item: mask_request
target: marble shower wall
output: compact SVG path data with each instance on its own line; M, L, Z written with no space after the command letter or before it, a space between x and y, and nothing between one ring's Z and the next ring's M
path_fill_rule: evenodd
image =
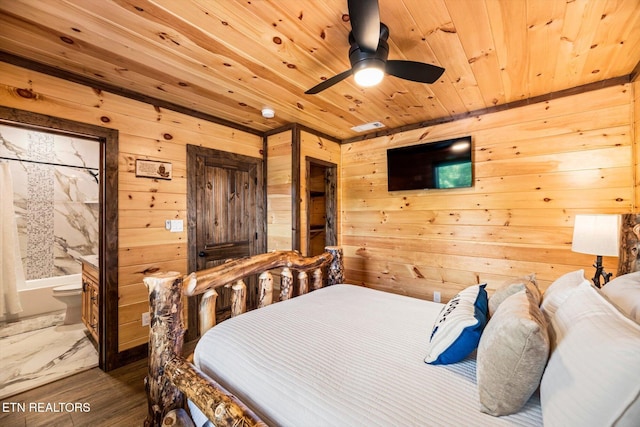
M99 232L99 186L95 176L99 171L99 141L83 139L10 126L0 125L0 157L61 164L66 166L54 166L11 160L0 160L9 162L12 175L14 194L14 207L17 221L21 255L27 280L81 273L80 257L98 253ZM80 166L95 168L91 171L67 166Z

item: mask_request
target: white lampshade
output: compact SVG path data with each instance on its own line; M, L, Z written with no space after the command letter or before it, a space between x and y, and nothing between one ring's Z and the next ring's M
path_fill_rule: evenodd
M605 256L619 256L619 239L620 219L620 215L585 215L581 214L575 216L572 246L572 251L587 254Z

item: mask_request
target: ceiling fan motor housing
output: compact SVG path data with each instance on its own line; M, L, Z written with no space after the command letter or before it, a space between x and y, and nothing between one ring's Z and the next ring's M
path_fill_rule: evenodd
M355 73L359 70L372 67L380 69L384 71L388 56L389 50L387 40L380 38L376 52L369 52L363 51L355 41L352 41L349 53L349 59L353 73ZM351 36L349 40L353 40Z

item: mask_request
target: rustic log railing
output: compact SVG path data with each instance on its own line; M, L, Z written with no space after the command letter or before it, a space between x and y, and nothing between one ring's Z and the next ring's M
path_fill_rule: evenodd
M243 279L249 276L260 274L258 281L258 309L272 303L273 277L268 270L281 268L280 300L291 298L293 294L293 270L298 272L298 295L309 292L309 271L313 271L311 286L312 291L321 288L323 279L322 268L328 265L327 284L331 285L343 282L343 267L342 250L338 247L327 247L323 254L313 257L304 257L293 251L272 252L235 260L184 277L178 272L157 273L143 278L149 291L150 313L151 320L150 328L148 374L144 381L148 399L148 416L144 423L146 427L175 425L176 411L181 411L185 404L185 398L190 400L217 426L266 426L263 422L241 401L181 356L185 330L182 319L183 295L190 296L203 294L200 306L199 321L201 334L215 325L215 305L218 287L228 287L232 289L232 318L246 311L246 286ZM179 425L186 425L183 420Z

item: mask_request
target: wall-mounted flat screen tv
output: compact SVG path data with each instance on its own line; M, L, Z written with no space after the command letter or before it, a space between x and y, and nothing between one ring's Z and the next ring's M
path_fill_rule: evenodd
M446 189L468 187L472 187L472 151L471 136L404 147L387 149L388 181L388 191L424 189Z

